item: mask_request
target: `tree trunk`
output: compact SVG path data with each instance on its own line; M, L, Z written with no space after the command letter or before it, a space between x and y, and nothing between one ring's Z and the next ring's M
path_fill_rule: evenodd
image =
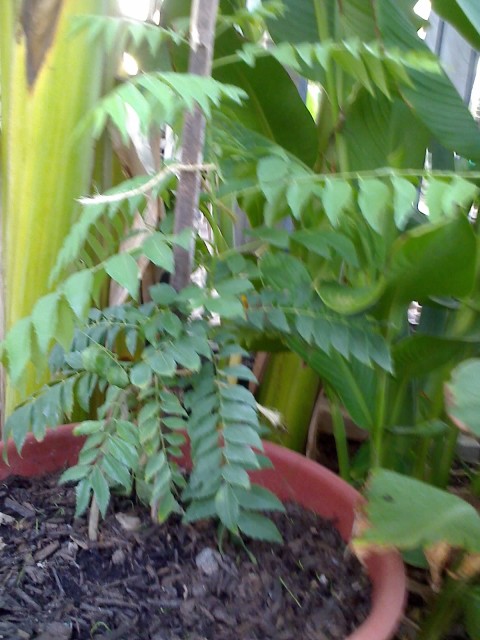
M189 72L201 76L210 76L212 65L216 17L218 9L218 0L193 0L190 23L190 49ZM200 172L185 171L180 173L175 210L175 233L179 233L186 228L193 228L195 212L198 206L200 191ZM182 164L190 165L201 164L203 157L203 151L205 131L205 119L198 105L191 113L186 114L182 138L182 151L181 160ZM177 246L174 249L175 266L172 283L176 290L182 289L189 283L192 269L192 253Z

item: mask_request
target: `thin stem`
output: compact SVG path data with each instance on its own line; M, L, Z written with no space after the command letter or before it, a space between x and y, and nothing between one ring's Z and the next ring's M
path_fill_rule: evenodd
M98 504L96 500L95 495L93 495L91 501L89 513L88 528L88 536L90 541L94 542L98 540L99 509Z
M466 582L455 580L450 577L448 577L430 612L421 627L421 631L418 640L441 640L446 637L449 630L456 619L460 614L465 594L471 586Z
M337 397L329 387L326 387L326 393L329 401L332 420L333 430L336 446L339 468L340 475L343 479L348 481L350 476L350 468L348 448L345 425L345 423Z

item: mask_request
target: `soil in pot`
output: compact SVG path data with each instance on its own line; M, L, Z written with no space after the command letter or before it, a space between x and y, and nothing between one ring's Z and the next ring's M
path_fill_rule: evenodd
M292 504L287 505L287 515L273 515L284 537L284 545L248 541L249 556L243 548L226 541L220 555L216 545L216 526L210 522L179 526L179 518L159 527L152 524L147 510L124 498L116 497L107 517L101 524L99 542L88 542L86 518L74 519L75 493L73 487L57 485L58 474L41 478L7 478L0 486L0 637L15 639L88 639L92 638L140 640L335 640L344 638L367 617L370 607L370 583L356 559L351 556L333 525L315 514Z

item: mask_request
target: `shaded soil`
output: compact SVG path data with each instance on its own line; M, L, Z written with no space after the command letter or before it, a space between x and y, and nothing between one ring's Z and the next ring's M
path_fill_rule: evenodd
M216 544L216 526L208 521L181 527L175 518L160 527L152 524L147 511L124 498L115 498L113 507L101 526L99 542L88 542L86 518L74 519L75 489L56 485L57 476L32 480L17 478L0 483L0 638L60 640L97 638L139 640L330 640L344 638L367 616L370 605L370 585L359 564L347 551L332 524L294 505L288 505L287 515L274 516L286 542L281 546L257 542L248 542L249 556L243 548L226 541L220 554Z

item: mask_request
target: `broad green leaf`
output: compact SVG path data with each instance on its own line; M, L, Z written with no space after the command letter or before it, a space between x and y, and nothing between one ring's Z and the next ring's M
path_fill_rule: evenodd
M269 541L269 542L282 543L282 537L276 525L271 520L260 514L247 511L241 511L238 520L238 527L242 533L252 538Z
M313 166L317 150L316 146L317 138L315 123L293 80L289 75L283 65L268 54L257 59L254 68L250 67L242 61L234 62L222 67L214 65L213 74L215 78L223 82L233 83L244 90L248 95L248 99L240 106L230 104L223 108L231 120L240 121L242 125L274 142L291 153L307 166ZM230 56L240 49L244 41L237 31L231 28L217 38L215 45L215 56L221 60L221 56ZM282 94L281 106L275 97Z
M88 270L83 270L72 275L63 283L62 288L65 298L78 319L84 320L90 306L94 279L93 273Z
M467 341L439 336L434 336L417 333L401 340L392 347L395 374L400 379L406 380L427 375L436 370L448 365L455 364L466 358L472 350L472 344Z
M409 181L404 178L394 176L390 179L393 186L393 200L394 218L397 229L404 230L414 210L414 206L417 199L417 188Z
M135 447L129 443L117 437L113 436L106 441L105 453L109 452L112 456L128 467L135 471L137 467L139 455Z
M450 382L445 386L445 393L448 413L456 425L462 430L473 433L476 437L480 437L480 359L470 359L460 364L453 370Z
M216 494L215 499L216 512L220 520L225 527L234 533L238 532L237 524L240 512L239 506L237 498L229 484L223 484Z
M375 284L353 288L339 284L335 282L325 282L318 285L318 292L320 297L326 306L341 314L356 314L366 310L378 301L385 288L385 282L382 277Z
M437 543L445 543L453 547L475 553L480 553L480 517L473 506L454 495L408 477L383 469L379 469L371 474L367 487L367 504L365 513L369 527L361 535L353 541L354 548L362 552L372 546L389 547L393 546L403 550L429 547Z
M349 182L338 179L331 179L326 179L324 188L322 194L322 202L331 224L335 227L338 225L345 210L351 206L352 200L352 188Z
M466 218L462 217L455 220L442 222L435 225L424 225L406 233L393 244L390 268L386 275L388 291L400 302L422 301L428 296L465 296L470 292L474 282L476 255L476 240L470 224Z
M223 402L221 406L221 416L226 421L244 422L249 424L258 425L258 414L255 407L235 402Z
M58 293L51 293L39 299L32 311L32 321L35 332L38 345L42 352L46 353L52 339L55 335L57 324L57 312L59 296Z
M144 255L153 263L171 274L174 268L173 252L170 246L165 242L163 233L155 233L147 238L142 247Z
M139 280L140 275L138 266L136 260L130 255L126 253L122 253L113 256L106 261L104 266L107 274L122 287L126 289L133 299L137 300L138 296Z
M243 279L231 279L229 280L225 280L215 285L215 287L220 297L227 296L244 294L253 289L253 285L249 280Z
M381 234L384 228L384 221L388 211L391 199L390 191L387 185L379 179L371 178L359 180L359 192L358 203L363 216L371 228L378 233Z
M158 522L161 523L165 522L172 513L181 513L182 511L180 506L170 491L164 495L163 495L157 506L157 510L156 513Z
M474 49L480 50L480 8L477 0L432 0L432 7L435 12L449 23L471 44Z
M449 186L447 182L441 180L429 179L428 186L425 198L429 213L429 217L432 222L437 222L442 219L444 212L444 200L446 195L449 190Z
M465 616L465 625L470 638L474 639L475 638L480 637L480 588L477 586L475 587L469 583L467 592L465 593L463 605Z

